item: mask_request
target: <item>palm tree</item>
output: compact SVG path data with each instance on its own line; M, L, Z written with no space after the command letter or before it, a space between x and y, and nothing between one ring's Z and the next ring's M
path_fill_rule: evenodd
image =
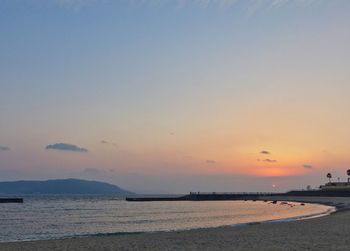
M350 176L350 169L347 170L347 175ZM348 176L348 184L350 180L350 179Z
M329 183L331 183L331 179L332 177L331 173L328 173L327 176L328 180L329 178Z

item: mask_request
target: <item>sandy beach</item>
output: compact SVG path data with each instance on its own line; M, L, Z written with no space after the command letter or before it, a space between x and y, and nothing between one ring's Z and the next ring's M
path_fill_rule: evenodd
M349 250L350 244L350 239L348 238L350 231L350 213L349 209L350 203L350 198L289 198L289 200L311 202L318 202L337 206L340 210L328 216L304 220L284 222L278 222L263 224L252 224L241 226L191 230L185 231L139 234L111 236L71 238L58 240L36 241L4 243L0 243L0 250L116 250ZM282 200L287 198L277 198Z

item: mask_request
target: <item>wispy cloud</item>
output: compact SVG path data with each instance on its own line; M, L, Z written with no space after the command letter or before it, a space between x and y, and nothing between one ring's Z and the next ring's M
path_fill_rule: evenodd
M303 167L307 169L309 169L313 168L313 166L308 164L304 164Z
M113 146L113 147L118 148L118 145L115 143L104 140L101 140L100 142L101 144Z
M5 146L0 146L0 151L10 151L10 148Z
M93 175L102 173L105 171L95 168L85 168L83 171L84 173L93 174Z
M88 150L72 144L62 143L54 143L56 144L47 145L45 149L48 150L55 150L64 151L81 152L88 152Z
M217 162L218 161L212 160L206 160L206 164L216 164Z
M267 159L269 158L263 160L261 161L273 163L277 162L277 160L273 159Z
M274 159L265 158L267 159L257 159L257 161L262 162L274 163L278 161Z
M268 158L264 159L257 159L257 161L262 162L274 163L278 161L277 160ZM271 152L266 150L262 150L261 152L260 150L260 154L265 155L271 155Z

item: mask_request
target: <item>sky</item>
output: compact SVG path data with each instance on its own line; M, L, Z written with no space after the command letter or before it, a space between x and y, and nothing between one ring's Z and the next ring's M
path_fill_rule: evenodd
M350 166L350 28L350 1L344 0L64 0L0 0L0 180L78 178L106 181L136 192L149 193L186 193L192 191L226 192L255 191L285 191L295 188L316 187L327 181L326 173L331 172L335 180L346 180L346 171Z

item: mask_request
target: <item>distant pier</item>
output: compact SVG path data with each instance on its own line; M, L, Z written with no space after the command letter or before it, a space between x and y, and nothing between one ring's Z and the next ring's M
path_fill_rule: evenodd
M0 198L0 203L23 203L23 198Z

